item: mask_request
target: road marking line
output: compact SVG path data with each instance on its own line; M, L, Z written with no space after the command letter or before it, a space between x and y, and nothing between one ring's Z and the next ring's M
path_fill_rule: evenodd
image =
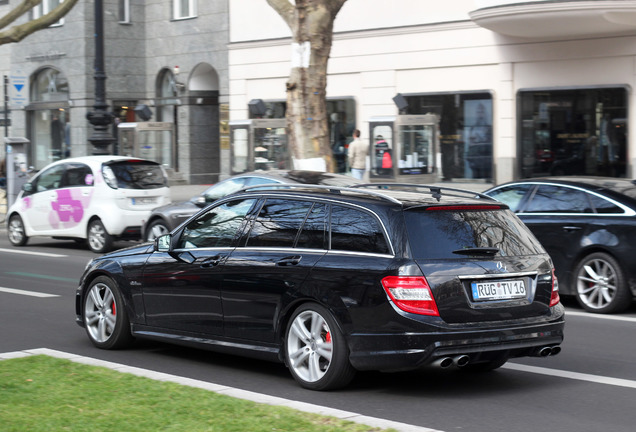
M442 432L437 430L354 413L336 409L253 392L207 382L125 365L77 355L60 351L43 348L14 352L0 353L0 360L7 360L35 355L42 355L69 360L75 362L94 366L105 367L117 371L157 380L176 383L182 385L199 388L236 398L247 400L263 404L288 407L297 410L337 418L384 429L392 428L402 432Z
M0 292L5 292L15 294L30 296L42 298L59 297L61 297L58 295L50 294L38 292L29 291L17 289L8 288L4 287L0 287Z
M79 278L69 278L52 276L48 275L44 275L32 273L22 272L5 272L5 274L10 275L29 277L33 278L51 280L68 282L77 283Z
M21 250L13 249L0 248L0 252L4 252L21 254L32 255L51 257L59 258L68 257L68 255L59 254L47 253L43 252L25 251Z
M501 367L503 368L526 372L558 377L591 382L602 384L632 388L636 388L636 381L609 377L559 370L513 363L507 363Z
M598 314L585 312L582 312L566 310L566 316L576 316L593 318L620 321L632 322L636 323L636 317L631 317L611 315Z

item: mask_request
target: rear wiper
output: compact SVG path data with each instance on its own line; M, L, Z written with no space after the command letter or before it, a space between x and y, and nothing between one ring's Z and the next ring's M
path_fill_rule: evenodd
M454 254L469 255L488 255L490 256L495 255L500 252L500 249L495 247L464 247L466 248L458 249L453 251Z

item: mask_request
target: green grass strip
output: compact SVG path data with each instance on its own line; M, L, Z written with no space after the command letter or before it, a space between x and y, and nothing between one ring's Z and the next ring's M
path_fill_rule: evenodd
M285 407L272 406L233 398L204 390L167 382L157 381L100 367L95 367L42 355L0 361L0 427L3 432L29 432L86 431L96 432L171 431L187 432L207 431L218 432L301 431L305 432L322 431L380 431L380 429L334 418L305 413Z

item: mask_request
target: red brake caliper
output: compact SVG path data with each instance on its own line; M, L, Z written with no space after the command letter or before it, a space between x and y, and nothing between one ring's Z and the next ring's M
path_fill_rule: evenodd
M331 337L330 332L327 332L326 336L325 337L325 341L329 343L331 343Z
M116 315L116 306L114 301L113 300L112 307L112 314L115 315Z

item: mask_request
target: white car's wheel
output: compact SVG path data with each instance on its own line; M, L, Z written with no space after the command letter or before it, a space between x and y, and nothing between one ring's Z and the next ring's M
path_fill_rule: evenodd
M170 231L164 222L160 220L156 220L151 223L146 230L145 236L145 240L151 242L155 240L155 238L162 236L160 235L168 234Z
M88 245L91 250L96 253L104 253L108 251L112 248L113 238L106 230L100 219L95 219L88 224L87 235Z
M8 238L12 245L17 246L22 246L26 244L28 240L25 230L23 222L20 216L15 214L10 217L8 224Z

